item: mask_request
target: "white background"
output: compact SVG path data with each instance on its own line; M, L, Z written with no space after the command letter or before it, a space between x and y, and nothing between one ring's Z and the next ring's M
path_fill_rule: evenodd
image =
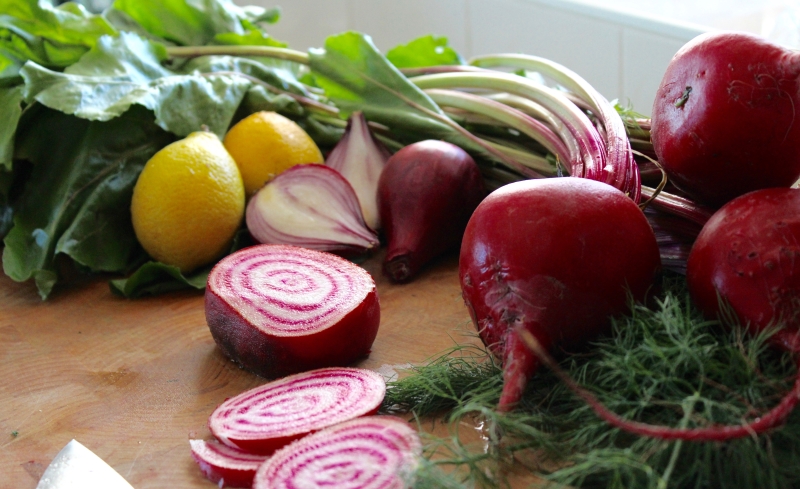
M502 52L520 52L546 57L564 65L581 75L609 99L617 99L644 114L650 114L654 95L669 60L684 43L705 30L718 29L743 30L778 38L786 44L796 43L800 30L796 24L799 1L758 0L282 0L235 0L242 5L281 6L282 20L269 28L271 34L295 49L321 47L328 35L349 30L356 30L369 34L382 52L426 34L448 37L451 46L465 57Z

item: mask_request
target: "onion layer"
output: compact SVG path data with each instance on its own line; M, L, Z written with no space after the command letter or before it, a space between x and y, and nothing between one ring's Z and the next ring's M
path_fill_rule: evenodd
M309 164L295 166L285 171L264 186L250 199L245 212L246 225L251 235L260 243L285 244L341 254L362 254L379 246L378 236L365 222L356 192L349 182L336 170L328 166Z
M209 429L222 443L255 453L268 454L296 439L329 426L376 412L384 398L386 386L382 376L369 370L352 368L327 368L301 373L280 379L250 390L223 402L209 417Z
M219 262L209 274L205 296L206 319L212 335L222 352L244 368L269 379L316 368L347 365L368 354L376 336L380 320L380 307L374 280L364 269L336 255L293 246L273 245L257 245L230 254Z
M404 421L394 417L374 416L361 418L334 426L299 440L277 452L258 469L252 489L326 488L349 489L400 489L406 486L411 477L421 451L421 444L416 432Z
M192 456L199 466L206 478L222 487L235 487L248 488L252 486L253 479L258 468L266 460L266 456L254 454L224 445L215 441L190 440Z

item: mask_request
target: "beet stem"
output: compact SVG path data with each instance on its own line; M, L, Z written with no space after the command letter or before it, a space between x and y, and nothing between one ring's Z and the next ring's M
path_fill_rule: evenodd
M793 387L774 408L751 423L735 426L715 426L704 428L674 428L666 426L653 425L624 419L604 406L596 396L576 383L557 363L541 345L531 333L518 327L517 333L526 346L532 350L541 362L548 366L567 387L589 404L600 418L613 426L633 434L666 440L705 441L722 441L756 435L783 424L800 400L800 354L793 352L798 369Z

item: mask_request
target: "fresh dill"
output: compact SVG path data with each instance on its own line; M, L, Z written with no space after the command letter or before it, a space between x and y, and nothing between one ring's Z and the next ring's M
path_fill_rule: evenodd
M478 346L457 347L425 365L412 368L400 379L390 383L384 409L410 413L420 419L438 417L451 427L452 437L425 436L427 461L421 465L415 488L440 487L456 488L505 487L509 471L518 471L521 465L543 479L545 487L576 487L618 489L714 488L761 489L786 489L800 486L800 415L794 412L782 428L761 435L724 442L671 442L631 435L609 426L543 367L531 380L519 408L508 414L494 411L502 386L502 370L489 354ZM629 419L671 427L700 427L715 424L739 424L769 410L791 386L796 371L791 357L768 346L768 334L753 337L741 328L707 320L691 305L683 278L675 276L664 282L664 291L653 307L635 306L629 316L614 321L613 333L589 345L585 350L562 355L560 363L570 376L595 394L608 408ZM484 444L471 442L457 433L463 424L483 425Z

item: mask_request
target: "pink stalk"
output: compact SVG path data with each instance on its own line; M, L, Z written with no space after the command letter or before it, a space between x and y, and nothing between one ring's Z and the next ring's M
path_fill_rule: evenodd
M606 164L605 144L586 115L560 92L518 76L499 72L479 73L464 73L447 73L414 77L409 80L421 89L448 88L465 88L501 90L529 98L551 111L565 126L578 142L581 156L579 160L570 161L567 165L571 175L600 181Z
M605 130L605 146L607 150L608 161L601 169L601 176L597 179L620 189L638 203L640 199L639 192L640 181L637 167L633 159L624 123L614 108L602 95L581 77L564 66L544 58L521 54L505 54L479 57L472 60L471 64L481 67L506 66L526 69L539 72L549 77L572 92L580 100L600 119Z

